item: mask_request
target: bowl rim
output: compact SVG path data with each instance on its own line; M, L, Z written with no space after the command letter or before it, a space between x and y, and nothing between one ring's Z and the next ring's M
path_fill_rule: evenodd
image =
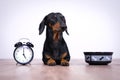
M85 56L86 55L112 55L114 53L112 52L83 52Z

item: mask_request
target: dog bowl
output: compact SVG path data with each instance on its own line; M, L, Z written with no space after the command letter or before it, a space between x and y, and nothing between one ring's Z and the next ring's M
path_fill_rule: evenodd
M113 52L84 52L85 57L85 61L90 65L108 65L106 64L111 63L112 59L112 56Z

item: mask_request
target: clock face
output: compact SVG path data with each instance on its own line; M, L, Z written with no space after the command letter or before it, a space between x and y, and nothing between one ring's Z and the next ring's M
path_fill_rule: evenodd
M13 55L15 60L19 63L22 64L26 64L32 61L34 54L33 56L33 51L30 47L26 46L21 46L17 48L16 48Z

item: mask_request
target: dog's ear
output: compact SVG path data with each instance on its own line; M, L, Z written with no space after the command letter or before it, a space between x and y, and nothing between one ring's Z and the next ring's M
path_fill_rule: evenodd
M39 35L42 34L42 33L44 30L46 23L45 25L46 21L46 16L42 21L39 26Z
M69 35L68 31L67 31L67 28L66 29L65 31L67 35ZM64 16L64 21L66 25L66 20ZM68 27L66 26L66 27Z
M66 20L65 17L61 14L63 16L63 20L66 25ZM69 35L69 33L68 33L67 28L66 28L65 32L66 32L67 35ZM67 26L66 26L67 27Z
M65 31L67 34L68 35L69 35L68 30L67 32L67 28Z

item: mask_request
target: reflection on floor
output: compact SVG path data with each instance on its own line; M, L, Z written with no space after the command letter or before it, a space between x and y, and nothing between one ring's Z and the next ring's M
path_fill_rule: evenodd
M14 60L4 60L0 59L0 80L120 80L120 75L119 77L120 71L120 60L114 60L108 65L89 65L83 60L71 60L70 65L69 67L59 66L61 65L53 66L47 66L43 64L41 60L33 60L30 65L23 66L18 64L17 66L16 63Z

